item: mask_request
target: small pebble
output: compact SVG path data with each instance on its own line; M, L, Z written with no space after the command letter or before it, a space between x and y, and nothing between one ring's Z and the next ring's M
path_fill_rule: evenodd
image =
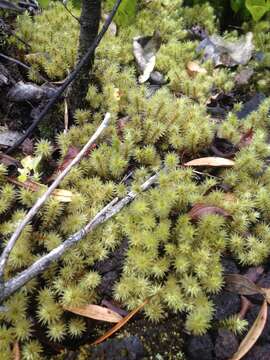
M209 334L204 334L206 335L198 336L191 336L188 341L187 346L187 359L192 360L214 360L214 346L211 338Z
M214 320L219 321L239 312L241 307L241 300L239 295L234 293L232 293L224 290L219 293L220 294L214 295L212 299L215 305L215 307Z
M216 359L219 360L226 360L230 358L237 351L238 347L238 341L235 335L230 331L226 329L219 329L218 331L218 335L215 344L215 351Z

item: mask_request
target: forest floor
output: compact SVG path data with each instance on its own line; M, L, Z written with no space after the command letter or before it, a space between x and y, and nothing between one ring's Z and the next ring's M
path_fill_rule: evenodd
M77 248L22 289L4 303L9 309L25 302L23 318L15 313L0 316L2 332L11 329L0 349L8 358L17 343L21 359L83 359L222 360L231 359L259 313L264 297L260 294L245 292L239 276L238 287L229 290L225 276L229 274L243 275L261 288L270 288L270 233L269 162L270 31L269 18L255 24L250 20L238 27L233 20L222 25L209 5L180 9L180 3L173 0L170 9L166 1L148 2L139 11L134 25L114 24L97 51L93 82L90 86L84 108L77 111L74 118L67 116L67 102L63 96L35 131L15 152L8 156L4 153L20 138L74 66L78 34L78 24L63 7L56 5L36 15L21 15L18 19L4 12L0 20L10 29L0 35L1 44L0 61L0 162L4 167L1 177L0 231L4 244L18 222L33 205L44 185L50 185L58 172L64 170L97 127L106 111L112 113L113 123L102 139L82 161L81 165L67 176L60 188L72 192L73 200L66 205L62 199L50 203L22 237L6 271L6 280L23 270L45 252L49 252L81 227L115 196L124 196L127 190L138 188L140 180L163 169L163 162L169 169L176 159L167 157L172 153L177 156L187 183L176 188L159 183L162 191L141 196L147 211L139 209L139 201L106 227L99 229ZM107 307L123 316L140 304L146 298L158 297L143 311L139 312L114 335L97 346L89 345L110 328L111 324L89 318L73 317L61 307L84 305L86 301ZM248 360L270 360L270 315L264 327L256 343L243 359ZM166 235L152 248L140 248L134 234L140 233L152 242L151 236L160 224L169 227L170 234ZM176 232L180 225L187 228L179 236L184 242L190 235L195 242L178 249ZM201 265L209 270L209 277L201 275L195 265L205 255ZM139 59L148 59L151 52L155 55L153 66L145 66ZM62 311L52 321L45 311L52 304L52 312ZM87 291L79 286L90 273ZM163 21L154 18L160 10ZM192 172L186 164L193 159ZM170 193L177 192L177 198L171 200ZM169 284L170 279L175 286L170 293ZM53 301L43 294L46 288ZM132 40L135 35L142 37L136 42ZM183 300L175 292L183 291ZM151 251L159 255L150 259ZM201 239L200 251L195 247ZM28 324L25 328L21 325L25 319ZM205 321L209 307L211 315ZM156 200L157 193L163 205ZM51 27L50 38L46 30ZM149 285L145 290L143 280Z

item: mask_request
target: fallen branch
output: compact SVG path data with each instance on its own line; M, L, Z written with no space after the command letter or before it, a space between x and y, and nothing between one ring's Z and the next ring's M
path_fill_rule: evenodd
M0 302L4 301L7 298L36 276L43 272L53 261L57 261L69 248L77 243L85 237L89 233L95 229L98 225L103 223L118 213L119 213L122 208L130 203L136 198L137 194L131 191L122 199L115 198L98 213L85 227L69 237L60 245L39 259L26 269L11 279L5 282L0 292ZM158 178L158 174L155 174L141 185L141 190L144 191L154 184Z
M29 71L31 70L31 67L25 64L18 60L8 56L2 53L0 53L0 57L4 59L14 63L20 66ZM37 76L39 76L41 80L42 80L47 83L50 81L47 79L37 72L36 71Z
M70 172L71 168L75 166L83 157L87 151L91 148L92 144L95 143L98 138L103 131L108 125L110 119L110 115L111 114L107 113L103 121L94 134L87 143L65 169L61 172L43 195L38 199L34 205L28 212L24 219L19 223L3 251L0 258L0 281L2 281L2 287L3 285L3 279L5 267L10 253L15 245L17 240L25 227L31 220L53 192L58 186L65 176Z
M36 118L34 120L31 125L24 134L13 146L8 149L6 153L9 154L13 152L17 147L21 145L26 138L29 137L37 126L49 111L56 103L60 97L69 85L76 79L79 74L81 70L89 60L105 34L108 29L119 6L122 0L116 0L115 4L110 14L107 18L100 32L97 36L95 40L75 68L66 79L61 87L59 88Z

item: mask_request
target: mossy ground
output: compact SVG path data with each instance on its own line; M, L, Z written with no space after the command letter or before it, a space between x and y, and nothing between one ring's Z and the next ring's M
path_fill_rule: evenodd
M44 343L33 331L35 321L39 322L49 342L64 343L70 338L81 339L87 327L83 318L66 314L62 306L81 306L88 303L99 303L104 295L97 290L103 278L95 268L97 261L105 260L128 238L128 246L119 276L110 295L124 307L131 310L149 296L154 296L144 310L144 315L151 320L140 327L139 335L153 322L166 321L171 311L186 319L184 324L173 330L181 337L181 328L193 334L202 334L211 328L214 306L210 296L220 291L224 283L221 257L226 251L242 266L259 265L268 259L270 252L270 204L269 200L270 174L266 161L270 154L269 143L269 99L265 100L257 111L240 121L236 116L241 104L236 103L223 121L216 122L206 111L207 100L214 94L236 91L234 77L238 69L214 68L210 60L201 66L207 71L191 78L185 68L190 60L201 61L201 55L194 52L199 42L191 38L188 29L197 23L211 33L218 32L218 24L212 8L208 4L185 9L178 0L148 2L142 6L134 22L128 26L119 28L116 38L108 33L97 50L94 71L96 81L89 86L86 108L77 110L74 123L65 135L62 131L53 139L45 124L40 127L41 139L36 143L35 155L42 156L45 163L51 157L54 143L59 147L62 160L70 146L81 147L93 133L107 110L112 114L112 123L88 158L83 159L62 182L61 187L72 191L74 198L70 204L64 205L52 198L43 208L35 221L25 229L11 255L5 277L9 278L29 265L43 253L51 250L67 237L79 229L115 196L125 196L131 184L120 181L132 170L132 189L139 192L139 185L151 174L160 170L159 184L147 192L139 195L137 200L114 219L96 230L42 274L5 302L9 312L1 314L2 326L0 331L1 351L6 359L11 358L11 346L16 340L20 341L23 360L46 358ZM54 80L62 80L74 66L78 39L78 24L65 10L61 4L55 4L33 19L26 14L17 19L16 28L18 35L31 44L32 50L26 57L32 68L28 75L30 80L37 81L36 70ZM134 36L151 34L158 29L162 38L162 45L157 55L156 69L164 74L168 83L151 97L147 97L147 85L137 85L137 72L132 53L132 40ZM39 195L28 190L15 188L5 181L5 169L1 165L1 216L0 233L5 243L21 218ZM211 144L216 134L237 146L242 137L253 128L252 142L235 153L235 167L228 169L209 170L200 176L182 165L185 161L211 154ZM269 81L270 27L267 21L253 26L255 48L265 53L263 61L251 60L250 64L255 70L255 75L244 90L248 98L259 90L269 96ZM186 214L198 202L221 207L230 214L230 219L209 214L196 223ZM181 347L173 349L170 342L164 341L168 349L160 355L167 359L170 352L179 353ZM236 38L239 34L232 30L226 37ZM57 119L64 114L60 106L56 112ZM159 350L146 344L155 354ZM118 120L128 115L124 124ZM36 306L32 308L34 298Z

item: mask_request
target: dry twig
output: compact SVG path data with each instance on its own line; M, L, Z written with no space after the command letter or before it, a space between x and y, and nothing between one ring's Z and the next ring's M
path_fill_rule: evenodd
M75 166L81 160L85 154L91 147L96 141L103 131L108 125L110 119L110 115L111 114L107 113L103 121L94 134L87 143L65 169L61 172L43 195L38 199L34 205L29 211L23 220L19 224L8 242L1 255L0 260L0 281L2 281L2 287L3 285L3 277L6 264L10 253L15 245L17 240L25 227L31 220L36 214L41 207L46 201L52 193L58 186L65 176L70 172L71 168Z
M95 229L99 225L105 222L121 211L121 209L133 201L138 194L130 191L125 197L119 200L119 198L115 198L98 213L85 227L69 237L60 245L39 259L25 270L20 273L16 276L4 283L2 289L0 289L0 302L4 301L7 298L33 278L41 273L46 269L47 269L52 262L58 260L69 248L77 243L85 237L89 233ZM141 186L141 190L145 191L155 183L158 177L157 173L146 180Z

